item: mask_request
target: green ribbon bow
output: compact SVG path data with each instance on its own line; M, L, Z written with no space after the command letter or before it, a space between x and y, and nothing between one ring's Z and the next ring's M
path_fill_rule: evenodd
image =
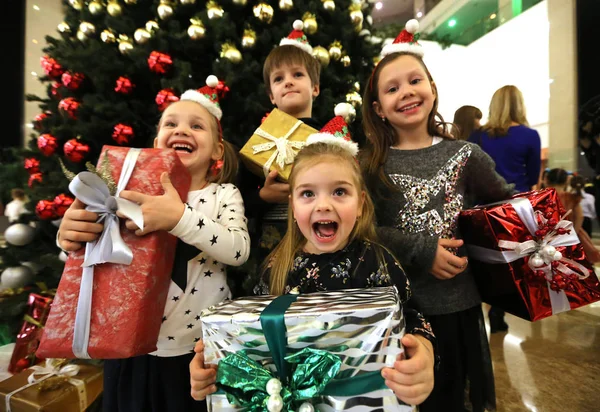
M320 396L354 396L386 388L384 381L379 371L370 372L344 379L335 379L341 367L341 358L324 350L306 348L287 356L287 331L284 319L285 312L298 296L289 294L277 297L261 313L260 319L264 335L275 364L282 388L279 395L283 401L283 411L294 411L304 402ZM267 391L267 383L274 378L274 373L249 357L244 350L227 356L220 360L216 379L218 387L225 393L230 403L251 412L266 411L270 394Z

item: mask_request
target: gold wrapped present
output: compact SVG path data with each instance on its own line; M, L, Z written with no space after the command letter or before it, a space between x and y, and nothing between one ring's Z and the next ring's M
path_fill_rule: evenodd
M254 173L259 176L264 177L272 170L277 170L279 180L287 182L297 152L303 147L308 136L319 131L308 126L301 121L275 108L250 138L240 151L241 158L245 165Z
M103 392L103 367L79 361L69 362L57 359L47 359L45 364L34 366L0 382L0 411L15 412L41 411L48 412L83 412Z

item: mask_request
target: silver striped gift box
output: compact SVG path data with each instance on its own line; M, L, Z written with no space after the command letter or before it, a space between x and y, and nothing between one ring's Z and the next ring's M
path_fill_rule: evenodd
M378 370L385 366L392 366L396 358L402 351L400 340L405 332L405 321L397 290L394 286L365 289L354 289L306 294L301 294L285 313L285 323L287 328L288 354L306 347L326 350L339 356L343 363L337 378L345 378ZM202 312L201 317L205 347L205 362L218 364L219 360L232 353L244 350L252 358L271 370L276 370L261 328L260 314L277 297L273 296L257 296L237 299L208 308ZM317 411L346 411L350 412L377 411L413 411L417 409L399 401L389 388L351 397L322 396L311 401ZM228 403L225 394L218 394L208 397L209 411L235 411L239 410Z

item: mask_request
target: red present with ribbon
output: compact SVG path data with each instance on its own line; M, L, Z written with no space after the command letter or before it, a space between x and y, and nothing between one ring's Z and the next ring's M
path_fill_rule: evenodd
M459 218L460 229L468 251L469 263L484 302L527 320L534 321L583 306L600 300L600 283L591 265L586 259L584 251L571 222L566 219L571 211L565 211L554 188L517 194L508 201L476 207L462 212Z
M173 149L132 149L124 147L104 146L96 173L82 172L71 181L68 189L92 210L100 214L104 225L104 232L97 241L87 243L84 249L69 254L46 325L37 355L44 358L93 358L102 359L125 358L146 354L155 351L170 281L177 239L164 230L141 236L126 228L116 215L117 208L142 228L143 222L139 206L117 196L122 189L134 190L149 195L162 195L164 191L160 181L161 174L166 171L183 201L187 199L191 176Z

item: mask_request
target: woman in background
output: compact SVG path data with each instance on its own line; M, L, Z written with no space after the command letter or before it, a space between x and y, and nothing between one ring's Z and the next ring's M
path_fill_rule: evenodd
M468 140L472 133L481 127L480 122L482 118L482 111L476 107L468 105L465 105L456 110L453 121L454 127L451 134L458 140Z

